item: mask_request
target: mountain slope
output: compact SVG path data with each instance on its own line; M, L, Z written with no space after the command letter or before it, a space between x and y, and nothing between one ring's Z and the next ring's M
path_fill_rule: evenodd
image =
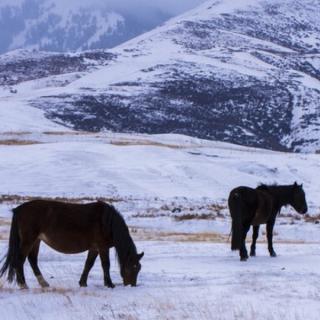
M97 62L95 68L90 68L72 79L64 86L51 84L51 89L42 83L41 90L36 89L35 82L17 84L15 88L18 92L12 99L20 99L44 111L47 117L76 129L92 131L109 130L120 132L170 133L180 133L208 139L213 139L251 146L257 146L276 150L313 151L319 149L320 107L320 2L313 0L307 0L302 4L296 0L241 0L236 2L229 0L207 2L192 11L171 20L164 25L110 51L114 58L107 63Z

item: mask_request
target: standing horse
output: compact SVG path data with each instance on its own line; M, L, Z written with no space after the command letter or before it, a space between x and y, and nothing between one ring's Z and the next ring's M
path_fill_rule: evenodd
M276 254L273 248L273 244L272 240L273 234L273 229L277 215L283 206L290 205L299 213L304 215L307 211L307 206L305 198L305 194L302 186L295 183L292 185L260 185L255 189L243 186L238 187L232 190L229 195L228 202L230 212L232 220L232 231L231 250L240 250L240 260L244 261L248 259L248 255L245 244L246 235L249 230L251 225L253 225L253 241L251 246L250 255L255 256L256 241L258 236L260 224L266 224L269 255L275 258Z
M40 200L34 200L23 204L14 209L11 226L8 251L3 265L0 271L0 278L8 271L8 282L16 281L21 288L27 288L23 267L24 263L27 257L39 284L43 287L50 286L43 277L38 266L38 253L41 240L54 249L63 253L79 253L89 250L82 275L79 282L80 286L87 286L87 277L99 253L104 275L104 285L113 289L114 285L110 277L109 268L110 270L109 248L115 247L120 267L120 271L124 285L136 285L138 274L141 268L140 260L145 253L138 254L134 243L129 233L128 227L120 213L112 206L101 201L85 204L73 204L54 201Z

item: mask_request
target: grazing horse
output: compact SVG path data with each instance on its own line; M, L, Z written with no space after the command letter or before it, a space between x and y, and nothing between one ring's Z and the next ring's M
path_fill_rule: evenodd
M140 260L145 253L138 254L134 243L131 237L127 226L122 216L113 206L101 201L85 204L74 204L55 201L35 200L24 203L13 210L13 214L10 233L9 246L0 274L1 278L8 270L8 282L16 281L21 288L27 288L23 267L24 263L27 257L32 269L39 283L42 287L50 286L44 279L38 266L38 253L41 240L57 251L68 254L83 252L89 250L82 275L79 282L80 286L87 286L87 280L89 272L93 266L98 253L100 257L104 275L104 286L114 288L109 271L110 266L109 253L109 248L115 247L116 252L124 285L136 286L138 274L141 268Z
M292 185L260 185L255 189L243 186L237 187L230 192L228 200L228 204L232 220L232 231L231 250L240 250L240 260L244 261L248 259L248 255L245 244L246 235L249 230L251 225L253 226L253 241L251 246L250 255L255 257L255 251L256 241L258 236L260 224L266 224L269 255L275 258L276 254L273 248L272 238L273 234L273 229L277 215L283 206L290 205L299 213L304 215L307 211L307 206L305 198L305 194L302 185L298 185L296 182Z

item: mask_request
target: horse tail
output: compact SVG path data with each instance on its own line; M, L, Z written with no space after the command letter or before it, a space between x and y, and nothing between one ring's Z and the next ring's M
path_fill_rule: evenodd
M240 250L242 242L243 229L242 218L242 207L243 205L241 197L239 193L235 192L230 194L228 201L229 208L232 220L231 237L231 250Z
M19 259L20 253L20 238L18 229L17 212L17 208L12 210L13 212L12 221L11 225L9 241L9 245L7 253L4 257L1 262L4 260L4 262L0 270L0 277L2 277L7 271L8 269L8 276L7 278L10 283L13 282L16 278L16 269L17 263Z

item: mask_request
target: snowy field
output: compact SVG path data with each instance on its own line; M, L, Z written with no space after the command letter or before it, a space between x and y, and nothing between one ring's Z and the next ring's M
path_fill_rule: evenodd
M50 289L40 289L28 267L27 278L31 288L27 290L10 289L6 286L0 290L1 319L66 319L87 319L250 319L318 319L320 310L319 301L320 275L319 266L320 260L318 244L277 245L279 256L275 259L267 257L265 245L261 246L261 255L245 263L241 263L236 256L229 251L229 246L225 244L195 242L137 241L138 248L145 251L145 259L137 287L122 287L116 264L112 263L111 275L116 285L115 290L102 287L102 274L98 260L90 275L87 288L79 288L77 284L85 259L85 255L62 255L43 248L40 257L40 267L51 285Z
M296 137L314 139L314 147L302 150L315 150L319 140L316 121L300 127L301 121L318 112L308 101L308 91L320 88L319 81L304 74L291 71L280 77L274 68L250 54L231 49L227 56L229 62L225 63L217 41L216 46L201 53L184 48L172 37L175 31L180 38L178 20L173 19L165 25L111 51L118 58L104 66L84 72L77 72L26 81L13 86L0 86L0 257L6 253L11 217L11 209L23 202L37 197L54 198L58 197L68 201L85 202L101 199L112 202L124 216L139 251L145 251L137 288L123 287L113 252L111 256L111 276L116 286L113 290L103 287L101 266L98 260L90 274L87 288L79 288L78 283L87 254L67 255L57 253L43 244L39 256L40 268L51 287L47 289L40 288L27 262L25 266L29 290L22 290L0 279L0 320L113 320L235 319L252 320L310 320L320 318L320 276L320 154L291 154L244 147L218 142L201 140L179 135L150 135L75 132L45 118L43 111L31 106L51 96L109 93L118 95L120 82L141 82L147 84L163 80L167 70L158 67L183 62L180 69L193 75L201 70L210 78L217 70L225 80L232 74L251 76L264 81L293 81L303 84L303 90L295 92L293 126ZM308 216L302 216L285 207L276 222L274 233L274 247L278 257L269 258L263 226L257 247L257 257L240 263L238 253L231 252L229 243L230 223L226 200L231 189L240 185L255 187L260 183L291 184L295 181L303 184L309 208ZM236 48L243 45L243 36L254 51L266 48L268 52L292 53L289 48L237 34ZM227 10L222 4L210 11L207 4L186 14L181 21L201 22ZM145 87L126 86L124 95L142 94ZM253 0L229 1L231 12L243 4L250 5ZM307 99L300 106L300 94ZM301 106L305 104L309 106L302 112ZM185 63L194 67L182 68Z
M78 282L85 260L85 254L63 256L42 244L39 263L45 277L52 286L48 289L40 289L26 262L26 276L30 289L23 290L2 281L0 289L0 301L1 319L98 319L317 319L319 314L320 276L320 225L318 219L320 204L318 193L320 183L317 174L319 170L319 155L279 153L173 135L154 136L117 134L91 134L68 132L3 132L0 136L1 201L0 206L0 253L5 253L11 216L11 208L31 197L62 197L79 201L89 201L98 197L110 200L125 217L139 251L145 251L137 288L123 287L116 262L112 253L111 273L116 289L103 288L101 266L98 260L89 277L87 288L78 288ZM268 257L265 235L261 235L257 248L257 256L244 263L239 261L238 254L231 252L228 238L230 227L226 199L230 190L237 185L255 186L259 182L288 184L296 181L304 184L309 207L309 215L306 219L287 208L276 223L274 245L278 258Z
M238 146L226 143L202 140L180 135L137 135L104 133L98 134L90 134L70 132L49 132L41 133L8 132L0 134L0 163L1 175L0 194L77 197L85 195L112 197L116 198L131 197L143 199L157 198L164 199L184 198L191 199L200 199L207 198L218 202L224 201L233 187L240 185L255 186L259 183L268 183L291 184L295 181L303 183L311 208L320 207L318 192L320 184L317 174L320 166L318 154L301 154L283 153Z

